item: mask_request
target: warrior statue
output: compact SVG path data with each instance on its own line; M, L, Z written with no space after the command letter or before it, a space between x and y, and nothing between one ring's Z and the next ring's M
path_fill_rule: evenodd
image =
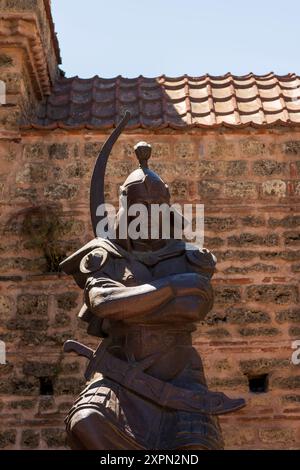
M97 213L97 207L104 202L104 180L106 164L113 145L125 127L130 117L128 111L102 148L96 163L91 183L90 201L91 219L96 238L84 246L61 263L64 272L73 276L76 282L84 291L84 303L78 316L88 324L87 332L102 339L96 351L72 340L65 342L65 351L75 351L89 359L85 377L87 381L86 387L76 400L66 419L66 425L69 442L72 449L93 450L143 450L223 449L223 444L217 415L237 410L244 406L244 399L232 399L221 393L208 390L200 356L192 345L192 333L196 327L196 323L202 321L213 306L213 292L210 281L215 269L216 259L209 251L175 238L122 238L118 237L118 228L124 216L123 198L127 198L128 209L132 204L171 204L168 187L159 176L148 167L148 160L151 154L151 146L144 142L137 144L135 150L140 166L130 174L120 189L120 210L116 218L116 238L112 239L98 237L96 228L101 218Z

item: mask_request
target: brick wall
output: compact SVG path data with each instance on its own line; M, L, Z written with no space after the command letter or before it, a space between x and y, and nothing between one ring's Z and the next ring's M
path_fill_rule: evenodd
M202 355L210 388L224 391L233 397L243 396L248 406L241 411L221 417L221 421L227 449L241 449L300 448L300 366L291 365L292 341L300 338L300 311L298 305L298 286L300 266L300 132L292 129L279 128L270 130L230 130L187 133L171 132L153 134L139 133L123 135L115 146L108 167L106 192L108 201L116 203L118 187L136 165L132 147L138 140L148 140L153 146L152 166L169 184L174 201L201 202L205 204L205 245L215 253L218 259L218 270L214 277L215 307L195 333L195 344ZM97 152L106 135L89 132L24 132L19 141L7 138L0 143L0 184L1 222L0 263L0 336L7 344L7 365L0 365L0 449L57 449L66 447L63 419L73 400L84 384L83 373L86 361L75 356L61 353L63 342L71 337L91 346L97 345L95 339L88 337L77 315L81 305L82 293L70 277L55 272L58 261L92 238L89 216L89 182ZM249 392L249 379L251 387L268 387L265 393Z
M0 139L9 136L17 139L20 121L29 120L36 116L37 109L45 97L51 93L52 86L59 74L58 65L60 59L58 45L54 34L52 21L49 10L45 7L49 4L48 0L0 0L1 13L0 22L0 80L6 84L5 105L0 102Z

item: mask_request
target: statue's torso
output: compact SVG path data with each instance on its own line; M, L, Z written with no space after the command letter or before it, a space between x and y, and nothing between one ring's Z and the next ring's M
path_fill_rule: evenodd
M187 297L182 300L184 317L180 315L180 308L175 311L174 306L164 305L157 311L150 312L145 316L132 317L124 321L110 321L104 326L111 341L110 349L114 354L123 359L140 361L151 355L156 357L148 372L155 376L164 380L180 381L190 382L196 380L204 383L201 360L198 354L192 346L192 339L191 334L196 328L195 323L199 321L199 310L196 298ZM163 260L152 266L140 261L133 255L131 259L118 259L114 261L115 279L128 287L141 285L167 276L189 272L194 272L193 267L188 263L185 253L170 259ZM185 317L187 310L189 314L189 321ZM151 264L151 253L148 258Z

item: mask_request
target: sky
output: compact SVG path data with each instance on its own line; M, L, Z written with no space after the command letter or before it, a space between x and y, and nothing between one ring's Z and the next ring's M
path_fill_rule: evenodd
M300 14L300 0L104 0L52 0L52 11L60 45L62 58L62 68L68 77L77 75L85 79L97 75L106 79L121 75L129 78L141 75L152 77L164 75L176 77L185 74L200 76L204 74L219 75L229 72L238 75L250 73L265 74L271 71L281 75L291 72L299 74Z

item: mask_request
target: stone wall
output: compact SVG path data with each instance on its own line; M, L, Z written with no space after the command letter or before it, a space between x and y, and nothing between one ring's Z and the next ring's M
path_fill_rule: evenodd
M298 285L300 266L300 131L287 127L261 131L257 129L200 131L192 132L128 133L120 138L113 151L108 167L106 192L108 201L116 203L119 186L136 164L132 146L139 140L147 140L153 145L154 153L151 166L169 183L174 202L201 202L205 204L205 245L215 253L218 259L218 270L214 277L215 307L195 333L195 343L203 358L210 389L222 390L234 397L244 396L248 406L237 413L222 416L221 422L228 449L250 449L299 448L300 442L300 366L291 365L292 341L300 338L300 318ZM70 337L93 347L98 341L86 335L85 326L77 318L82 299L82 293L71 278L56 272L59 261L93 237L89 217L89 182L97 152L107 135L85 131L23 132L19 140L8 138L0 142L0 193L1 215L0 274L0 336L7 344L7 365L0 365L0 449L57 449L66 447L63 419L74 398L84 384L83 376L86 360L62 353L63 342Z
M52 86L59 74L58 64L60 60L59 50L51 15L48 0L0 0L0 80L4 82L6 87L5 104L0 103L0 140L8 136L18 138L19 124L36 116L37 110L42 101L50 94Z

